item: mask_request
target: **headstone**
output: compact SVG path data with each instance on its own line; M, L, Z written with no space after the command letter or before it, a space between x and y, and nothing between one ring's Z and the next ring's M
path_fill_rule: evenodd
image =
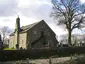
M27 64L31 64L29 62L29 58L27 58Z
M16 44L16 48L18 51L19 47L19 44Z
M51 57L49 59L49 64L52 64Z

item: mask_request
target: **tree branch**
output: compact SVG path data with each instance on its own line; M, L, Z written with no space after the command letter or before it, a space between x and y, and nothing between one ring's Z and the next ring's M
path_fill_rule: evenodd
M83 20L85 17L83 16L82 16L78 23L74 24L71 30L76 29L74 28L79 28L81 24L82 22L83 24Z

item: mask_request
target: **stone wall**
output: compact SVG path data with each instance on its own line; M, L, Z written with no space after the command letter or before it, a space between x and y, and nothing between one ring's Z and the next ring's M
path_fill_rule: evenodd
M41 35L41 32L44 32L44 35L46 39L46 44L48 44L47 48L48 47L52 47L50 48L55 47L56 47L58 43L58 41L57 41L55 36L57 36L55 34L49 27L45 22L41 22L39 23L32 28L28 31L29 37L28 38L30 43L32 43L39 39L40 39ZM41 44L41 41L38 41L36 45L35 43L35 48L44 46ZM32 46L32 45L31 44L31 46Z
M14 46L14 36L10 36L9 41L9 48L15 47Z
M23 33L19 34L20 39L19 37L19 46L20 48L23 47L21 48L26 49L26 43L27 39L26 41L27 37L27 33Z

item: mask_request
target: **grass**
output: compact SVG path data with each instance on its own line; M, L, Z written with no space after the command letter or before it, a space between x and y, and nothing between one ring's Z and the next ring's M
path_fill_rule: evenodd
M17 50L14 48L4 48L4 50Z

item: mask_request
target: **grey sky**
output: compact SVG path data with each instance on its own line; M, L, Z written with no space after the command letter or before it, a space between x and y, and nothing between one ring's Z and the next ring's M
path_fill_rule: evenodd
M46 21L55 32L57 35L63 34L67 32L65 32L61 29L58 27L56 27L56 25L52 18L49 17L50 12L52 11L52 7L51 0L0 0L0 26L7 26L11 28L14 28L15 26L16 17L19 15L21 19L21 26L24 25L30 24L34 22L39 21L43 19Z
M2 17L7 16L5 17L9 16L12 16L17 13L18 3L18 1L16 0L0 0L0 16L4 16Z

